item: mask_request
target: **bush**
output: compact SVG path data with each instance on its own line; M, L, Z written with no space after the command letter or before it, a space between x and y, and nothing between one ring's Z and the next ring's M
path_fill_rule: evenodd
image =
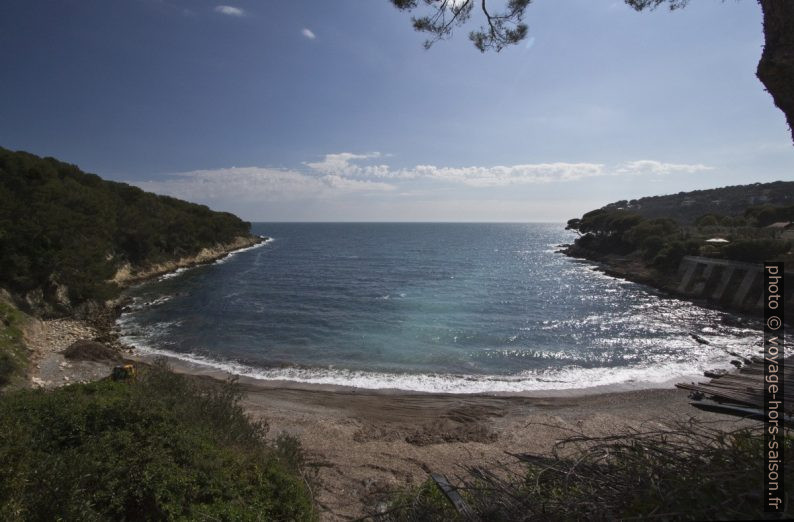
M623 240L636 248L641 246L647 238L654 237L658 237L666 242L679 235L680 231L680 227L674 220L663 218L658 218L650 220L644 220L634 226L623 234Z
M6 386L20 379L27 366L27 349L24 343L21 328L25 318L23 314L0 297L0 387Z
M635 431L599 438L576 435L558 443L551 456L516 455L526 465L524 474L506 466L494 469L470 468L459 490L469 504L483 520L644 520L650 518L665 520L746 520L791 517L792 505L782 517L766 516L764 512L764 442L763 427L725 432L706 424L691 421L681 423L669 429ZM461 520L447 507L432 483L428 482L424 487L398 494L383 518L404 521L435 520ZM784 436L785 482L794 481L794 442L789 434Z
M701 227L710 227L719 225L724 217L714 214L707 214L698 218L695 222L696 226Z
M688 240L686 241L674 241L667 244L660 250L653 260L653 265L657 268L666 271L671 271L676 269L679 265L682 258L687 255L696 255L699 251L699 243L694 240Z
M651 260L655 258L665 245L665 239L659 236L648 236L641 243L641 251L642 255L645 260Z
M171 520L178 519L237 520L309 520L314 518L311 496L298 471L300 453L293 440L288 454L263 442L267 425L250 422L238 404L240 395L234 383L203 382L174 374L161 366L143 371L138 380L129 384L106 381L83 385L74 385L47 392L27 390L6 394L0 403L0 520Z
M731 259L741 261L758 263L771 260L780 255L788 252L791 246L788 242L780 240L768 239L760 239L758 240L739 240L725 245L722 249L723 258Z
M747 208L745 212L745 217L759 227L765 227L775 222L790 221L794 220L794 205L780 206L770 205L769 204Z

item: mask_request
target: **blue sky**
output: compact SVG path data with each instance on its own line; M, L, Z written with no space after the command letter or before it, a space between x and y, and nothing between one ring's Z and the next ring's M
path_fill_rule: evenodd
M682 11L637 13L617 0L535 0L527 11L529 39L498 54L480 54L467 39L468 27L426 52L408 17L385 0L248 1L156 0L6 0L0 8L0 146L56 157L99 175L234 212L252 221L391 221L563 221L614 200L734 184L794 179L794 152L784 118L753 74L763 46L760 7L752 0L698 0Z

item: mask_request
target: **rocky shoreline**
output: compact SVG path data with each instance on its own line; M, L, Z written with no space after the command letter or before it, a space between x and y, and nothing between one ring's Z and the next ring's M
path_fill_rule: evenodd
M77 382L87 382L107 377L115 365L129 357L133 348L121 344L116 330L115 323L127 301L123 293L119 298L103 303L92 303L73 308L70 316L58 318L40 319L31 317L23 329L24 342L28 349L30 362L26 377L32 387L53 388ZM174 271L212 263L236 252L269 241L268 237L250 236L236 238L230 242L202 249L198 254L135 271L126 266L117 272L114 282L124 289L140 284ZM93 341L111 349L118 357L94 357L83 355L67 358L63 352L78 341Z
M153 265L137 270L126 264L118 269L112 280L114 282L123 288L184 268L189 268L214 262L227 256L236 251L254 246L268 240L270 238L258 236L239 236L230 242L216 245L210 248L204 248L195 255Z
M727 306L720 302L702 298L697 298L678 292L675 277L658 271L635 257L628 256L606 255L582 248L574 244L562 245L562 248L557 252L572 258L588 261L593 264L594 269L607 275L647 286L666 295L692 303L698 306L732 314L750 321L760 319L756 315Z

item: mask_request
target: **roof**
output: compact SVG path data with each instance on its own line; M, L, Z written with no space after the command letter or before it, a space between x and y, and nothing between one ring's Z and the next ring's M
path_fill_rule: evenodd
M789 221L784 221L786 222L776 222L769 225L766 228L782 229L787 228L793 224Z

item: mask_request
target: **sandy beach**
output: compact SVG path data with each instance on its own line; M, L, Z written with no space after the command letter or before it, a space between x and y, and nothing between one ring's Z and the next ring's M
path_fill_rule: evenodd
M272 439L284 432L296 436L305 450L322 520L354 520L383 508L391 492L396 488L423 483L430 472L446 474L452 481L467 466L515 465L516 461L509 453L548 453L557 441L573 434L602 435L615 434L627 429L658 429L692 417L721 425L728 429L740 426L735 417L703 412L691 406L686 392L672 388L609 392L585 389L566 392L537 392L509 395L455 394L436 394L382 390L369 390L277 381L264 381L241 377L239 381L245 393L242 405L253 418L268 422ZM172 359L171 364L174 371L210 378L224 378L224 374ZM143 361L152 359L140 354L132 357Z

